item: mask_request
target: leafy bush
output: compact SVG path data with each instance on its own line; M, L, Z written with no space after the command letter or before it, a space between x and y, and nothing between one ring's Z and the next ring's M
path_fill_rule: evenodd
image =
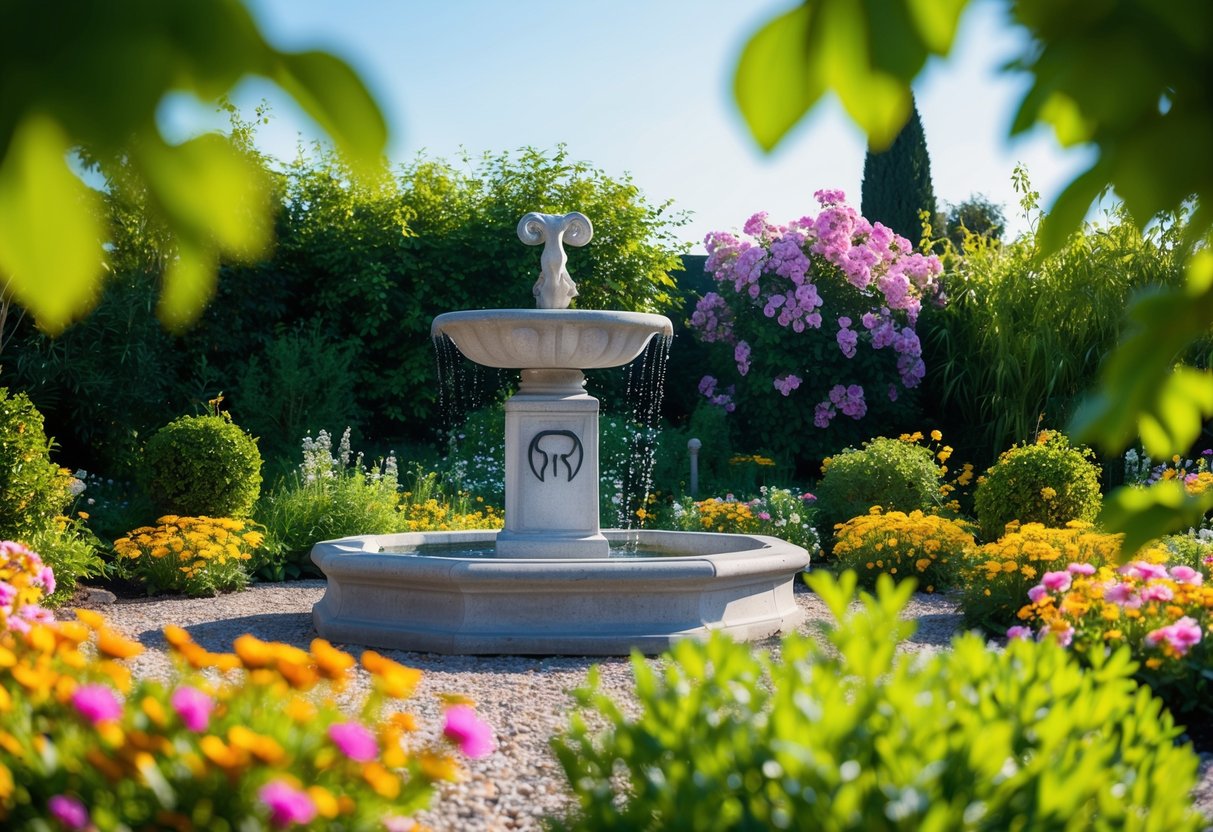
M1100 565L1115 562L1120 552L1122 536L1098 532L1085 523L1073 521L1064 529L1047 528L1038 523L1008 524L1006 534L998 540L980 547L964 570L962 609L966 626L978 626L993 634L1000 634L1017 621L1017 614L1023 606L1030 587L1046 572L1066 570L1071 563Z
M837 584L827 573L815 573L808 580L839 622L820 637L790 636L783 640L780 660L718 635L704 643L688 640L676 644L658 670L637 654L632 660L637 708L622 708L615 693L600 690L598 669L574 695L580 707L552 745L577 800L577 810L554 823L555 829L750 829L923 830L1064 829L1076 823L1104 828L1200 829L1204 821L1190 803L1198 762L1190 746L1174 743L1179 732L1159 701L1132 681L1128 651L1093 657L1094 671L1087 672L1058 644L1016 641L1005 651L990 650L974 633L956 637L951 650L929 655L898 653L896 643L912 634L914 624L899 617L913 586L883 577L853 612L855 576L847 572Z
M1073 649L1085 664L1091 664L1093 657L1126 644L1138 666L1135 677L1154 691L1189 732L1203 740L1213 739L1213 638L1206 637L1213 622L1213 595L1206 586L1213 577L1213 557L1196 568L1173 562L1167 549L1156 548L1121 569L1073 563L1065 572L1045 573L1042 581L1030 590L1030 604L1019 614L1026 627L1012 627L1011 637L1028 637L1034 628L1041 638L1048 636Z
M55 828L109 830L146 829L279 829L296 824L310 828L347 829L406 828L406 816L427 806L435 783L460 776L456 752L479 757L492 750L491 729L466 705L447 704L441 736L423 740L411 714L394 712L413 694L422 674L367 650L360 662L373 679L369 695L345 702L356 659L317 638L309 650L244 635L235 640L232 653L212 653L192 641L182 628L168 625L164 631L179 671L168 680L132 679L122 660L141 654L143 647L117 633L95 612L81 609L78 621L52 622L0 610L0 625L29 631L21 637L0 627L0 697L7 705L0 713L0 813L5 829L37 831ZM22 609L37 605L35 592Z
M880 575L887 574L898 580L913 576L928 593L953 587L960 582L965 562L976 548L976 543L967 523L917 511L907 513L898 511L884 512L875 505L869 513L848 520L836 534L833 552L839 569L855 571L863 587L872 588Z
M9 394L7 388L0 387L0 539L28 539L32 534L49 529L56 517L62 514L72 500L69 488L72 479L68 471L54 464L50 459L51 443L43 431L43 417L24 393Z
M912 245L879 223L870 223L845 204L841 191L817 191L821 213L779 227L768 222L765 213L755 214L744 225L745 240L720 231L708 235L706 271L714 275L717 290L704 295L690 320L701 341L717 344L722 376L704 375L698 389L708 400L744 418L748 433L760 436L777 454L819 459L831 449L872 435L856 422L867 416L884 427L905 421L905 392L917 387L926 371L915 326L924 297L941 300L936 279L942 268L937 258L911 253Z
M419 466L414 469L412 484L401 495L399 510L401 517L400 531L433 531L487 529L502 528L503 518L499 511L479 496L472 498L466 491L448 495L442 487L440 475L436 472L427 472Z
M244 588L250 580L245 564L263 540L263 533L247 527L246 521L228 518L195 517L169 515L158 518L156 526L140 527L113 542L122 574L141 582L149 595L167 592L179 592L191 596L213 595L217 592Z
M1035 442L1014 446L1000 455L998 461L979 478L973 503L984 538L992 541L1001 536L1007 523L1017 521L1061 528L1071 521L1093 522L1101 507L1099 468L1093 463L1094 455L1089 449L1072 447L1061 432L1042 431Z
M798 494L790 489L762 486L758 497L745 502L730 494L723 498L711 498L697 501L673 502L673 528L685 531L717 532L770 535L802 547L812 555L820 551L820 539L815 527L816 513L816 497L810 493Z
M271 581L319 573L309 559L311 549L317 542L358 534L384 534L399 531L402 521L398 509L399 500L396 459L390 455L377 464L364 467L362 454L353 458L348 427L334 457L330 435L322 429L315 438L305 437L302 444L303 458L298 471L282 481L257 504L254 516L266 529L266 544L252 568L257 576Z
M916 510L928 511L940 508L944 503L941 489L943 474L931 450L907 437L899 439L880 437L868 441L858 450L849 448L826 460L823 465L824 474L817 487L821 527L829 537L833 537L837 526L854 517L866 515L874 505L886 510L908 512Z
M10 396L6 388L0 387L0 540L18 540L41 551L59 576L58 589L53 591L52 605L70 598L79 578L100 574L103 568L94 537L83 524L79 516L70 518L64 514L73 499L73 492L80 484L67 469L55 465L50 458L51 443L44 433L42 416L24 393Z
M1092 385L1103 360L1120 338L1130 297L1150 286L1183 286L1184 221L1164 215L1143 230L1118 206L1101 225L1090 225L1068 238L1057 252L1042 258L1037 230L1044 217L1022 167L1013 176L1031 231L1009 244L974 236L965 243L963 257L955 260L945 284L950 304L923 316L923 351L933 371L927 382L931 399L939 401L939 413L972 433L971 441L985 447L990 457L1016 440L1031 434L1042 412L1055 424L1067 423L1080 396Z
M283 470L294 465L288 458L294 455L294 438L313 433L328 425L356 425L357 411L352 348L348 343L335 343L314 325L279 333L258 353L249 356L236 381L236 394L232 406L240 424L259 439L259 450L268 463L284 463Z
M234 423L228 413L217 415L182 417L164 426L150 438L144 451L140 472L145 489L161 513L195 516L230 517L246 517L259 496L261 483L261 458L255 440Z

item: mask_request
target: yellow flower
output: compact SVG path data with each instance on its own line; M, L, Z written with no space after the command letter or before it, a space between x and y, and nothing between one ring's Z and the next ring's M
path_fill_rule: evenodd
M1046 486L1040 490L1040 494L1043 499L1047 501L1055 499L1057 495L1056 490L1051 487Z
M931 431L930 436L932 440L937 442L942 440L942 433L937 429Z

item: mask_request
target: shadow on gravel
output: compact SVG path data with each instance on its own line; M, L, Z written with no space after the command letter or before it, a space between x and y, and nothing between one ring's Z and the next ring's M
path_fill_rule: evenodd
M261 640L287 643L306 650L317 635L313 627L311 612L293 613L273 613L246 616L190 625L184 627L196 643L211 652L231 652L233 640L246 632ZM141 643L150 649L165 649L167 645L162 632L158 629L144 632L137 637Z

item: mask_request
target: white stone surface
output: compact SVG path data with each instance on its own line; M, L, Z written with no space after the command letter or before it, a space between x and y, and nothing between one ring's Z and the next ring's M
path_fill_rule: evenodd
M431 334L435 337L444 334L452 339L459 351L471 361L486 366L509 369L528 369L560 368L581 370L621 366L637 358L654 335L672 336L672 324L666 317L648 313L594 310L523 309L451 311L437 316L432 323Z
M704 638L717 629L744 640L760 639L797 625L801 616L793 597L793 578L809 564L809 555L801 548L771 537L660 531L606 531L607 539L633 541L669 555L622 559L448 557L425 553L424 546L485 545L494 541L494 532L437 532L344 538L315 545L311 557L328 578L325 596L313 608L316 631L329 640L417 651L470 654L627 655L633 648L652 655L685 638Z

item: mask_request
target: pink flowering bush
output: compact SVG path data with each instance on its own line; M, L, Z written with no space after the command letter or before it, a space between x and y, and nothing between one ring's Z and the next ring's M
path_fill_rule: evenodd
M729 411L743 411L748 428L770 434L790 449L808 443L809 454L869 435L856 423L871 415L885 423L906 405L902 397L920 384L926 371L915 326L924 300L942 303L939 259L913 252L911 243L879 223L871 223L857 214L840 191L817 191L820 213L780 225L771 224L763 212L747 220L742 238L726 232L710 232L705 241L709 256L705 268L714 278L718 289L701 298L690 321L701 342L720 345L720 366L729 368L725 378L705 374L699 392L709 401Z
M1089 663L1092 652L1102 654L1125 646L1139 665L1135 675L1165 701L1178 720L1205 740L1213 739L1213 555L1206 556L1195 567L1177 560L1169 539L1162 545L1150 547L1124 566L1072 563L1063 569L1045 572L1028 593L1028 604L1018 612L1022 624L1007 632L1009 638L1053 639L1072 648Z

